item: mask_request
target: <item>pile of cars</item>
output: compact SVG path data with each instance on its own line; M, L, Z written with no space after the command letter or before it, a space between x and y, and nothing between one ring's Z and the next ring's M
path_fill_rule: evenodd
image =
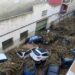
M29 50L26 52L17 52L17 54L20 58L24 58L31 57L32 59L33 60L34 60L36 68L38 68L36 67L40 65L38 64L44 65L44 64L46 60L49 56L49 54L48 50L41 48L37 47L35 48L34 48L30 50ZM60 58L61 60L61 64L59 65L51 64L53 65L50 64L47 71L47 75L59 75L60 70L58 70L62 67L67 68L69 68L74 60L74 58L72 58L64 57L64 54L62 54ZM26 45L27 43L30 44L34 43L37 44L41 43L42 44L47 44L49 43L45 40L44 39L42 36L38 36L37 35L29 37L28 37L25 42ZM59 41L63 40L62 41L62 44L63 42L65 46L66 45L70 43L68 40L62 37L57 37L57 39L60 38ZM69 51L71 52L69 53L73 53L71 54L75 55L75 50L74 49ZM26 73L28 72L23 72ZM33 73L32 75L34 75ZM29 72L30 72L30 71L29 70ZM29 73L29 75L30 75L30 74Z
M32 48L34 49L28 50L25 52L20 51L16 53L20 58L26 58L30 56L33 60L37 62L46 60L48 58L49 54L48 50L41 48L37 47L35 48L36 47ZM42 36L35 35L30 37L29 37L26 39L24 44L30 44L34 43L37 44L42 43L43 45L44 41L44 40ZM46 43L47 43L47 42L46 41Z
M27 52L22 52L20 51L16 53L20 58L26 58L30 56L33 60L39 62L37 61L46 60L49 56L49 52L45 49L37 47L38 48L34 48L30 50L25 51Z
M35 68L38 68L39 64L40 65L44 66L45 63L47 58L50 56L50 53L48 52L49 51L43 48L37 47L35 48L35 47L30 50L24 51L20 51L16 52L17 56L22 59L24 59L30 57L35 63L35 65L31 67L34 67L31 69L25 68L23 72L23 75L35 75ZM61 60L61 64L60 65L50 64L49 63L48 69L46 75L59 75L60 69L61 67L68 68L69 68L74 60L74 58L72 58L64 57L64 54L62 54L60 58ZM42 44L47 44L45 45L49 44L49 42L45 40L44 39L42 36L38 36L37 35L29 37L28 37L25 42L26 45L27 43L30 44L34 43L37 44L41 43ZM2 63L8 60L7 56L3 53L1 53L0 56L0 63ZM63 41L63 43L68 44L69 43L68 40L64 39L65 38L61 38L61 39L58 40L62 41L60 40L62 39ZM71 49L70 52L72 54L75 56L75 49Z
M35 62L34 66L31 67L33 68L28 68L25 66L23 73L23 75L35 75L35 71L36 73L35 69L39 69L37 68L41 65L44 66L46 60L49 56L49 52L45 49L37 47L38 48L34 48L25 52L17 52L17 54L20 58L24 59L28 57L29 57Z

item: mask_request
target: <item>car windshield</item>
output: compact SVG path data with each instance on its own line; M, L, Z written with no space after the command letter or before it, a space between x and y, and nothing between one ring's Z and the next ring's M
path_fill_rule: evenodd
M25 52L24 56L30 54L31 50L30 50L26 52Z
M48 52L44 49L40 48L38 49L41 53L44 52Z
M38 56L40 56L40 54L35 50L32 51Z
M48 54L46 52L45 54L41 54L44 56L48 56Z

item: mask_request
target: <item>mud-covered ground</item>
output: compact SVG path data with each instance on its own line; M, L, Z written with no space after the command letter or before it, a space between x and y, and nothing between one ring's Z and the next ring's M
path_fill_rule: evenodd
M32 67L32 64L34 64L33 60L31 58L21 59L16 55L16 52L19 51L24 51L34 48L32 47L36 47L38 46L44 48L48 50L50 54L49 58L48 58L46 63L45 66L47 68L49 64L59 64L59 66L61 62L60 59L60 55L64 52L69 50L75 48L75 17L71 17L73 18L68 18L63 21L62 21L58 24L54 26L54 25L50 28L50 32L48 33L45 31L40 32L40 34L37 34L43 36L45 40L46 39L48 41L50 41L49 45L44 45L40 44L36 45L35 44L29 45L30 44L24 45L22 45L13 49L12 50L7 52L6 55L7 55L9 59L8 61L1 64L0 65L0 71L6 72L7 74L8 75L21 75L24 68L24 66L28 65L26 66L30 68ZM60 75L65 75L68 69L65 69L61 68L60 71ZM63 56L68 57L72 57L72 55L69 55L67 52L66 55ZM36 75L38 75L38 73L40 73L39 75L42 73L42 70L38 70L39 72L38 71ZM65 39L69 40L67 41L63 40Z

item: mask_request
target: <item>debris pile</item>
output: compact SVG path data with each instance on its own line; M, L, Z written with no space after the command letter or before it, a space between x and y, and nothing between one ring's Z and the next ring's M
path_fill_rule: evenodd
M8 56L9 60L6 62L0 64L0 71L7 73L5 74L8 75L22 75L22 72L24 68L24 65L28 65L28 67L31 67L33 63L34 64L33 60L31 58L23 59L19 58L16 54L17 51L24 51L29 50L35 47L39 47L38 46L46 49L49 50L49 51L51 55L51 57L50 55L46 63L46 66L48 66L48 64L59 64L60 66L61 62L60 57L62 53L66 52L74 48L75 48L75 24L74 26L75 22L75 17L71 17L73 18L68 18L62 21L58 24L57 25L52 27L52 30L48 33L45 31L42 32L37 35L39 35L44 36L42 37L50 43L47 45L43 44L39 44L35 45L36 44L30 45L23 45L13 49L13 50L7 52L6 55ZM60 75L65 75L65 74L67 70L68 69L61 69ZM63 56L66 57L74 57L68 53L67 53Z

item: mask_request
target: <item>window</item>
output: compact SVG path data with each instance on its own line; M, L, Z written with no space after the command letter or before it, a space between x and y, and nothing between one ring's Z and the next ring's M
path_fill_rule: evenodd
M44 54L42 55L44 56L48 56L48 54L46 53Z
M47 14L47 10L43 10L45 11L42 11L42 16L46 16Z
M62 14L66 13L67 11L68 6L64 4L62 4L60 12Z
M42 54L42 52L46 52L46 50L41 48L39 48L39 50Z
M40 54L35 50L32 51L38 56L40 56Z
M20 40L21 40L25 39L28 35L28 30L20 34Z
M28 50L24 55L24 56L30 54L31 50Z
M13 38L11 38L7 40L3 42L2 43L3 49L5 49L13 45Z

